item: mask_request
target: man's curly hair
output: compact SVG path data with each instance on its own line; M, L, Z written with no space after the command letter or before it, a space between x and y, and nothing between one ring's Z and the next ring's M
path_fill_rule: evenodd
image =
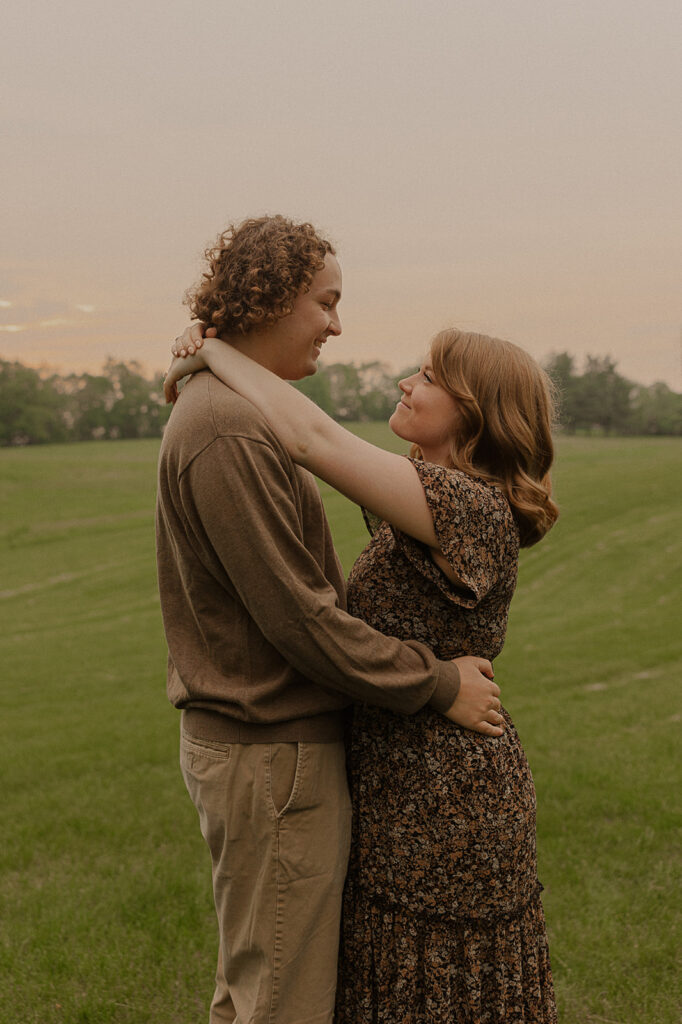
M197 285L186 293L185 301L194 317L217 329L219 335L238 332L245 335L253 327L270 326L292 312L294 302L300 292L309 290L313 277L323 268L326 255L336 253L330 242L320 237L311 223L296 223L280 215L249 219L237 225L230 225L205 252L208 268Z

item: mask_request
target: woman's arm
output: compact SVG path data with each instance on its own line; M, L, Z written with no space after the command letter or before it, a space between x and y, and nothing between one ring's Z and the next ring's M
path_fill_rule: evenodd
M175 357L167 375L166 394L171 399L178 379L207 365L215 375L257 407L269 422L293 460L306 468L354 501L409 535L435 549L439 549L432 518L417 471L407 459L379 448L357 437L332 419L295 388L226 343L214 338L205 338L200 352L185 359Z
M306 466L338 489L396 526L439 551L432 520L419 478L411 463L362 441L341 427L288 384L224 342L196 337L194 327L190 345L184 340L188 357L174 357L166 377L164 388L167 401L177 399L177 382L185 376L209 366L215 374L258 407L269 420L296 462ZM500 711L500 688L494 681L492 665L486 659L465 656L454 659L460 674L460 686L455 703L443 714L452 722L490 736L501 736L507 727ZM347 455L329 457L329 447L336 441ZM350 467L343 466L344 456L351 461Z

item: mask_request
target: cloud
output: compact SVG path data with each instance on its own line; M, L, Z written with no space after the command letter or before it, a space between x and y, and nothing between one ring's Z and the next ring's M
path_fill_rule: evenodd
M15 321L34 324L43 319L49 319L66 315L69 310L68 305L59 301L30 297L23 297L17 301L8 299L8 304L0 307L0 316L6 319L11 315ZM11 308L12 314L4 313Z
M30 329L39 330L82 326L86 318L97 311L95 305L84 303L69 303L39 298L25 298L18 302L6 299L0 300L0 322L0 332L13 333Z
M37 327L46 328L67 326L73 323L73 321L67 318L62 318L58 317L41 321L40 320Z

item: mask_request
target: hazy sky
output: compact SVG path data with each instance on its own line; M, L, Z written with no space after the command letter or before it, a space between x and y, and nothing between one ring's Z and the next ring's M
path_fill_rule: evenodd
M165 368L169 342L188 320L181 296L199 274L203 249L228 222L266 211L314 221L336 244L344 272L343 335L325 353L327 361L385 359L400 368L419 358L431 334L450 323L508 337L540 357L561 350L614 356L622 373L645 384L659 379L682 391L682 4L652 0L411 0L203 0L118 0L5 0L0 18L4 186L0 294L0 357L65 369L99 368L107 356L140 359L151 371Z

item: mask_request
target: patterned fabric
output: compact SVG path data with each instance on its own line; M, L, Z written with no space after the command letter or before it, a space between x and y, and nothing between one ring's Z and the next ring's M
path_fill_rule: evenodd
M460 728L428 708L408 718L370 706L356 708L349 745L353 814L353 843L345 896L335 1024L555 1024L556 1012L536 862L534 784L519 738L506 712L507 729L501 738L491 738ZM424 488L441 549L462 585L454 586L436 566L425 546L383 522L354 566L349 581L349 610L382 632L428 644L441 659L472 653L492 660L503 647L510 601L515 589L519 548L518 533L507 501L499 490L460 472L413 460Z

